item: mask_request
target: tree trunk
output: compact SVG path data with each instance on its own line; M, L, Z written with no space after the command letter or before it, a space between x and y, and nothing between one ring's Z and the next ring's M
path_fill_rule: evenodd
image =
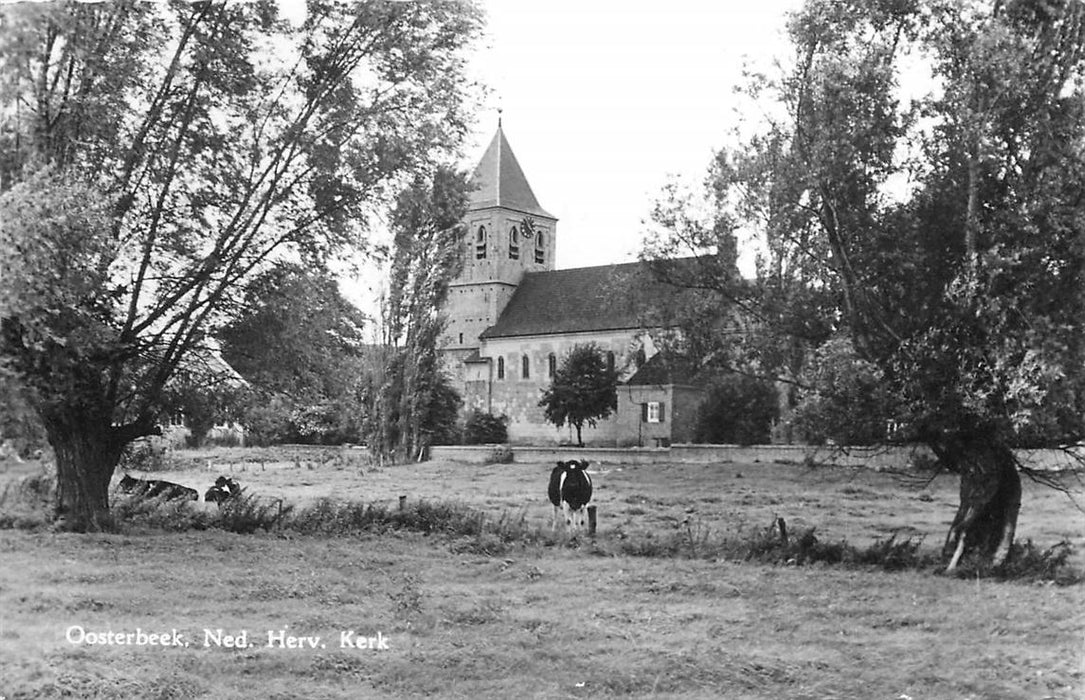
M57 477L54 517L64 529L80 532L105 530L109 525L109 502L108 487L120 458L124 445L116 440L111 426L95 421L85 421L51 417L45 421L49 441L55 453Z
M992 439L970 438L957 441L936 451L950 469L960 474L960 505L948 533L942 555L948 558L947 573L955 570L963 556L975 553L997 567L1005 563L1013 543L1021 499L1021 483L1016 460L1009 448Z

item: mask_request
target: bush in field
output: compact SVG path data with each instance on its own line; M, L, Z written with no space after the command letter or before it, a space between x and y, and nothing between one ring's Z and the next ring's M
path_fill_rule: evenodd
M1030 539L1023 543L1015 543L1011 549L1006 561L1001 567L992 567L990 563L974 556L966 557L955 573L959 578L984 578L991 577L1003 580L1015 580L1029 582L1053 582L1059 585L1067 585L1078 584L1085 580L1085 574L1069 565L1068 560L1073 548L1070 542L1065 540L1047 549L1043 549L1035 545Z
M362 408L345 401L331 400L308 403L280 393L253 392L252 397L242 411L241 421L246 431L246 442L251 445L264 446L279 444L316 444L320 445L358 443L362 441Z
M380 504L363 504L358 502L338 503L324 498L313 506L297 511L285 526L289 529L304 534L342 535L362 531L383 531L401 529L431 534L440 533L455 536L474 536L482 533L485 515L459 503L419 501L402 509L392 509Z
M794 416L794 424L810 443L821 444L831 441L841 445L872 445L885 441L887 420L891 417L890 404L882 372L872 364L860 358L849 339L830 339L820 347L804 372L803 381L810 388L803 391Z
M732 374L715 383L709 390L708 395L699 408L693 442L711 444L737 444L741 445L766 444L770 442L772 425L779 415L777 391L771 383L744 375Z
M475 410L468 415L465 424L463 434L463 442L467 445L490 444L502 444L508 442L508 433L507 429L508 419L505 415L499 416Z
M35 530L46 526L49 521L49 508L55 497L56 483L55 473L44 469L40 472L11 481L0 493L0 529L12 529Z
M294 509L293 505L285 505L282 499L263 500L252 494L246 494L243 488L239 495L222 503L218 513L213 516L210 521L211 526L231 532L242 534L250 534L259 530L269 531L287 524Z
M123 495L114 498L110 512L112 527L141 528L173 532L183 532L195 530L205 530L212 527L212 515L192 507L191 502L179 499L166 500L161 497L146 497L138 495Z
M291 432L291 418L293 407L290 401L284 396L276 394L264 395L254 392L250 401L243 409L242 422L246 432L246 440L249 445L262 447L290 442L288 438Z

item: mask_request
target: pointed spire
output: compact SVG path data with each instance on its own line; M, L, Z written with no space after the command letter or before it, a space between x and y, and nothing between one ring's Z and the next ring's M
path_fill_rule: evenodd
M470 196L469 209L474 210L492 207L502 207L551 219L556 219L540 206L503 132L501 124L501 111L499 108L498 128L493 138L472 175L471 182L475 187Z

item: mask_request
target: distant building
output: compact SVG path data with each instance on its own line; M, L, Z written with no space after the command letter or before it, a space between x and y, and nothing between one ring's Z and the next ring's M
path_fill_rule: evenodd
M657 353L653 339L652 305L678 295L678 290L655 280L645 265L634 263L554 270L558 220L540 206L500 126L472 176L474 189L465 219L464 262L461 274L452 282L445 311L449 319L442 344L445 363L463 395L466 407L508 416L511 442L547 444L575 441L575 432L567 427L559 430L546 422L538 402L564 356L577 344L595 342L620 374L617 414L591 428L584 426L584 442L597 445L653 445L688 439L702 391L686 375L650 362Z

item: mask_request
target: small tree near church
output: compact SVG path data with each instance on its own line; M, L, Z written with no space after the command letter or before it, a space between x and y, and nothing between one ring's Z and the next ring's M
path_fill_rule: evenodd
M559 428L568 423L576 429L578 447L583 447L582 430L584 424L594 427L598 420L607 418L617 408L617 371L609 366L603 353L594 343L575 345L557 369L552 385L545 390L539 403L544 409L546 420Z

